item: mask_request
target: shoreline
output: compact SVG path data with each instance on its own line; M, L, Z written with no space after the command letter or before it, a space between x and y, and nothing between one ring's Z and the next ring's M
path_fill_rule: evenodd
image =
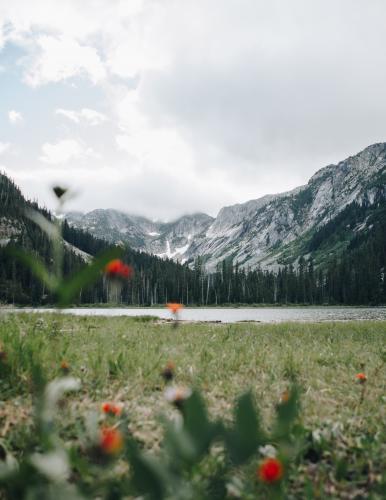
M183 305L183 309L192 310L233 309L382 309L386 308L386 304L376 305L352 305L348 304L340 305L331 305L325 304L321 305L307 304L229 304L225 305ZM150 306L132 305L90 304L84 305L68 305L62 309L82 309L86 310L93 309L116 309L135 310L139 309L148 310L166 310L165 304L154 305ZM56 309L55 305L37 305L39 306L28 305L0 304L0 310L24 310L37 309L41 310L45 309L49 310Z
M386 323L386 307L343 307L273 308L187 308L176 318L165 308L62 308L22 308L12 307L8 308L0 307L0 317L23 315L33 317L39 316L77 317L82 318L91 317L100 319L113 318L124 318L134 323L172 324L177 321L179 325L199 324L214 325L245 325L302 324L345 323L349 322L358 323L371 321Z

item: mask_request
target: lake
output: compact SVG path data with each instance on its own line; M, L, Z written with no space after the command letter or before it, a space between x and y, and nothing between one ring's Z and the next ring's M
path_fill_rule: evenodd
M252 321L266 323L273 323L290 321L311 322L338 321L373 320L386 320L386 307L281 307L233 308L186 308L181 311L179 318L186 321L201 321L231 323L243 321ZM65 314L96 316L137 316L150 315L165 319L171 319L171 313L165 308L72 308L62 310ZM37 313L54 312L54 309L36 308L1 308L0 313L13 312L33 312Z

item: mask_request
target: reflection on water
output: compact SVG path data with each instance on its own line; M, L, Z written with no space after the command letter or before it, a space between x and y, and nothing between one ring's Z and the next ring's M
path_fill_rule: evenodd
M308 322L362 320L386 320L386 307L365 307L361 308L349 307L296 307L292 308L284 307L269 307L265 308L184 308L179 315L181 320L192 321L220 321L226 323L245 321L253 321L267 323L289 321L295 321ZM171 314L167 309L159 308L73 308L63 310L64 313L79 315L102 316L137 316L150 315L170 320ZM53 312L55 309L28 308L18 309L11 309L3 308L0 312Z

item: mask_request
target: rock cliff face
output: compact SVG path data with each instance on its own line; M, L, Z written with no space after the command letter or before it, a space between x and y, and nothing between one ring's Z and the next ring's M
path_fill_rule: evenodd
M206 214L194 214L184 216L173 222L167 223L154 222L145 218L131 215L111 209L105 210L98 209L83 215L76 212L67 213L66 218L70 225L86 230L98 237L114 243L124 242L137 249L163 257L186 262L186 252L196 238L205 233L214 219Z
M267 196L244 203L222 208L215 219L203 214L196 214L182 217L176 221L168 224L152 222L144 218L135 217L112 210L96 210L85 215L75 214L68 214L68 221L110 241L126 241L135 248L178 260L191 262L198 256L203 258L209 271L214 269L218 262L228 258L244 267L276 267L282 260L284 255L290 255L294 261L299 257L296 252L296 243L306 238L335 217L351 202L374 204L378 198L386 198L386 143L379 143L368 147L358 154L335 165L328 165L312 176L307 185L299 187L290 192Z

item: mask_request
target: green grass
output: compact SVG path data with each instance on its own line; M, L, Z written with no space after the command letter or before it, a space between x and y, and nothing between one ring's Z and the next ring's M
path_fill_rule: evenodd
M294 492L298 482L307 477L320 487L321 497L340 498L341 493L359 494L358 498L368 498L370 490L375 498L381 498L386 479L382 475L386 469L386 322L308 323L287 323L272 325L245 323L227 325L204 323L183 323L177 328L152 318L104 317L73 317L68 315L19 313L0 316L0 345L8 357L1 367L0 436L17 457L24 453L23 444L31 428L33 382L31 377L35 364L42 367L48 380L60 375L60 365L63 360L69 363L71 374L82 379L82 393L71 397L69 406L64 408L61 421L64 435L70 440L80 416L99 409L103 400L123 401L129 415L131 432L149 449L158 449L162 434L159 415L173 413L164 398L160 372L169 359L176 364L176 383L199 388L205 397L211 414L231 419L231 408L236 397L249 388L253 391L261 411L263 420L268 427L276 404L284 390L294 381L301 385L302 423L317 435L322 436L318 460L305 457L297 466L302 476L292 478ZM355 382L357 372L366 372L368 380L364 387ZM339 473L339 460L345 461L345 470Z

